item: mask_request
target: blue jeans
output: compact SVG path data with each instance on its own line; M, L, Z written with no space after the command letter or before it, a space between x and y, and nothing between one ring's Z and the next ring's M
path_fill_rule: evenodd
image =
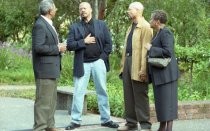
M101 59L99 59L96 61L88 63L84 63L84 76L77 78L79 77L74 77L74 91L72 107L71 114L72 122L74 123L81 124L81 119L83 107L85 93L89 82L90 76L91 75L92 75L97 95L98 105L101 118L101 123L105 123L109 121L110 121L110 110L108 96L106 90L106 69L104 61Z

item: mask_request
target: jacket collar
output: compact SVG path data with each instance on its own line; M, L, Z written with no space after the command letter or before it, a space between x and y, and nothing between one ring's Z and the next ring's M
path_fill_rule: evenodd
M94 26L95 33L95 37L97 37L99 33L99 26L96 21L98 21L92 18L89 22L93 22ZM83 37L84 39L85 37L85 33L83 25L84 21L81 20L79 23L79 30Z
M138 23L136 27L140 28L143 27L145 19L143 16L138 19Z
M50 26L50 22L49 24L41 15L39 18L39 19L44 22L49 30L52 34L54 38L55 42L56 40L57 45L59 40L58 39L58 35L54 29L53 28L51 24Z

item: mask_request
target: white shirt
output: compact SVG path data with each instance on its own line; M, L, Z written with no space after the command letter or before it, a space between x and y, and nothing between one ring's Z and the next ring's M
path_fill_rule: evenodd
M54 26L53 25L53 24L52 20L42 15L41 15L51 26L53 28L57 35L58 36L57 32Z
M57 36L58 42L59 44L58 34L54 26L53 27L53 23L52 20L42 15L40 16L43 17L51 26L54 30Z
M42 15L41 16L53 27L53 23L52 20Z

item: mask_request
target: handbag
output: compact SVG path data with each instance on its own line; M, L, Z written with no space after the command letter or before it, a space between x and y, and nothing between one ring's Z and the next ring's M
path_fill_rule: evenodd
M166 66L170 63L171 59L172 58L153 58L149 57L148 59L148 63L153 66L161 68L167 67Z

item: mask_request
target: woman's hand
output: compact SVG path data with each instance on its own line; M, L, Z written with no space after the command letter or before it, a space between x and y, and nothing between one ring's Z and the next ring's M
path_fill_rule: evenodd
M144 47L149 51L152 45L153 44L147 43Z

